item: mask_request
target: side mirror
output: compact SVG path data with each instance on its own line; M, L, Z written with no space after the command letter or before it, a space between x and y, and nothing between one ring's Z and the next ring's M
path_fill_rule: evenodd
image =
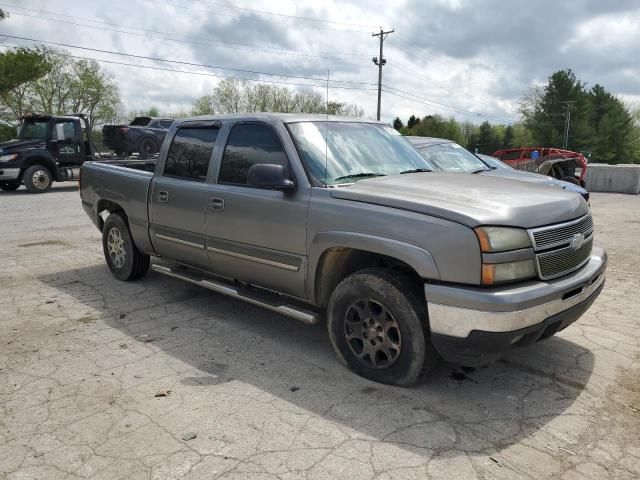
M287 191L292 191L296 189L295 183L289 178L288 169L282 165L276 164L255 164L248 171L247 180L250 185L262 188Z

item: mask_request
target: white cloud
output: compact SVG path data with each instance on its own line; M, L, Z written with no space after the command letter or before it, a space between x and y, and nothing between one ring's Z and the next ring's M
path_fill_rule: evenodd
M640 98L637 61L640 42L640 10L636 1L608 2L581 0L581 8L564 6L555 0L504 2L496 0L405 0L401 2L373 1L245 0L232 3L247 10L231 9L231 0L114 0L108 3L67 0L60 5L42 0L6 0L13 15L1 24L2 33L131 54L324 79L329 68L332 79L371 84L377 82L377 69L370 59L378 54L377 39L370 34L380 26L397 28L385 43L384 83L404 97L429 99L453 108L503 118L516 118L519 98L530 85L542 83L551 72L561 68L573 68L580 78L592 84L597 82L626 99ZM194 99L212 90L217 78L105 64L104 68L114 75L127 108L137 110L156 106L162 111L187 110ZM383 119L390 120L397 115L405 119L411 114L453 114L461 119L478 120L482 117L453 112L445 108L383 93ZM278 78L192 66L171 64L67 48L72 54L119 62L274 80ZM360 104L370 118L375 115L376 91L334 89L330 90L330 99ZM338 23L311 22L290 16L316 18ZM278 80L305 83L309 81L283 77ZM150 37L171 37L192 43L166 40ZM261 14L250 10L265 10L282 16ZM29 17L24 14L58 21ZM70 24L92 25L97 28Z

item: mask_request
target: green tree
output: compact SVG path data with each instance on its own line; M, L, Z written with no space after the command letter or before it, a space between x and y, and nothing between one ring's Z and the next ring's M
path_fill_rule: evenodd
M159 117L160 115L158 108L154 106L153 106L148 110L147 115L147 116L152 117Z
M524 100L521 107L522 114L535 142L541 146L562 147L565 128L565 112L568 107L571 111L571 126L567 148L573 150L590 149L594 131L593 126L590 122L591 115L589 98L583 82L579 81L573 72L569 69L555 72L549 77L548 84L541 89L533 89Z
M512 148L514 145L514 128L512 125L508 125L505 129L502 143L502 147L505 148Z
M396 117L393 121L393 128L399 131L404 127L404 125L402 121L399 117Z
M18 118L27 113L49 113L53 114L82 113L89 115L93 127L114 117L120 105L120 99L117 87L111 76L102 70L97 62L86 60L75 60L62 52L50 49L41 48L39 51L43 56L49 68L46 74L23 83L0 95L0 119L14 125Z
M14 50L10 50L0 53L0 96L6 94L16 88L23 84L41 77L50 70L50 66L47 61L45 52L38 49L19 48Z
M595 137L591 146L592 158L597 161L610 163L615 161L626 162L633 156L633 141L634 125L632 116L622 101L607 91L597 83L589 92L589 98L591 105L591 116L590 120L595 130Z

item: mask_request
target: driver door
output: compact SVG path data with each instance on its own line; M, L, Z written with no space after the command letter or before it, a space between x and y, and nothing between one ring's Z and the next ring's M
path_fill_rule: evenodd
M81 147L81 141L82 133L78 127L77 122L72 119L59 119L53 121L51 133L51 138L49 150L53 157L61 164L80 164L83 160L83 155Z

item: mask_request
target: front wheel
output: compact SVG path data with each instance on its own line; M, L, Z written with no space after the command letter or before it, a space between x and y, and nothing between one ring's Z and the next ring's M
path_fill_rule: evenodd
M103 249L106 262L114 277L120 280L129 281L142 277L147 271L150 265L150 257L140 252L134 244L127 224L119 214L110 214L107 218L103 227Z
M0 182L0 189L4 191L13 191L17 190L20 186L20 182L18 181L7 181L5 182Z
M23 179L25 186L30 193L44 193L51 189L53 178L49 169L41 165L34 165L28 168L27 168L24 174Z
M330 338L336 352L341 361L357 374L372 381L408 387L420 380L438 361L439 357L429 340L425 301L420 300L414 284L402 274L383 269L368 269L354 273L341 282L332 293L327 310L327 319Z

